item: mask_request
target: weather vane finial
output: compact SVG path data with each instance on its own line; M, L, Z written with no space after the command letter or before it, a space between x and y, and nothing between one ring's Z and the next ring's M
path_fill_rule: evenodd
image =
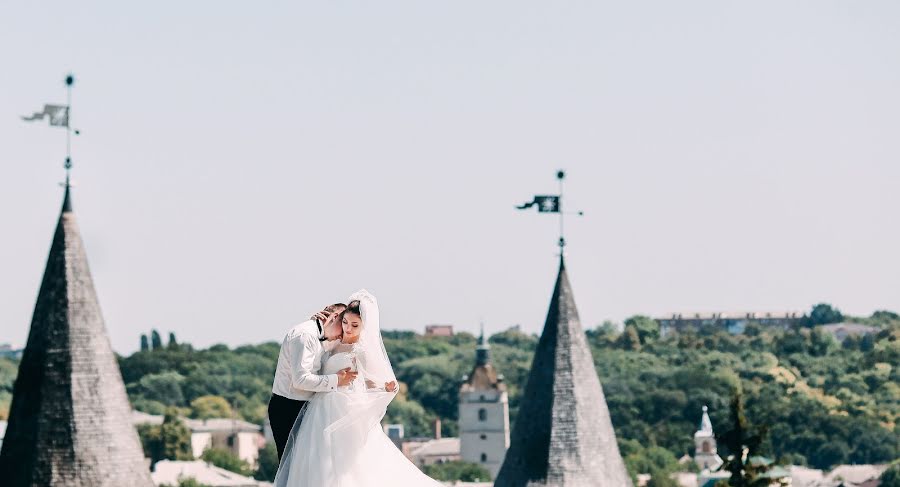
M563 254L566 243L564 231L564 215L567 213L562 210L563 188L563 182L566 176L565 170L561 169L555 174L559 184L559 191L558 195L536 195L533 200L517 207L517 209L527 209L537 205L539 213L557 213L559 216L559 237L558 244L560 248L560 255ZM580 216L584 215L583 211L569 212L569 214Z
M49 119L49 126L64 127L66 130L66 155L64 166L66 173L66 178L65 187L69 186L69 181L70 171L72 167L71 148L71 135L79 135L80 131L76 129L72 129L70 124L71 112L72 89L75 79L73 74L69 73L65 78L65 82L67 89L67 105L45 104L43 110L35 112L32 115L20 117L25 121L41 121L45 118Z

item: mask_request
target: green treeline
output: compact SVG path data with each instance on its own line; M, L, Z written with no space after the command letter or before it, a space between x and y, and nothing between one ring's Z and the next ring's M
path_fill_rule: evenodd
M702 406L708 406L715 431L721 434L730 428L729 405L736 391L742 392L747 420L768 430L764 451L775 460L825 469L838 464L888 462L900 457L900 431L896 427L900 411L900 319L894 313L879 312L869 318L839 318L878 327L876 333L839 342L817 324L837 319L826 317L789 331L749 324L740 336L712 327L698 329L662 337L656 321L640 316L627 319L623 328L608 323L586 331L625 460L632 469L670 469L675 459L693 451L693 433L698 427ZM127 390L136 410L163 415L168 407L177 407L180 414L196 418L227 413L260 424L265 416L279 344L274 342L232 348L220 344L201 351L173 340L165 347L158 343L119 361ZM452 337L424 337L411 331L386 332L385 342L402 386L400 395L390 407L385 421L405 424L407 436L430 436L432 418L441 417L445 436L456 436L458 386L474 365L475 337L464 332ZM513 424L538 337L512 329L490 336L492 360L508 385ZM7 414L16 363L0 358L0 414ZM728 453L720 444L720 456Z

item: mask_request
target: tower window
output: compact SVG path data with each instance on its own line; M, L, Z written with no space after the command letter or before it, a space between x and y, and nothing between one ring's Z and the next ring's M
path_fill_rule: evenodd
M478 413L478 417L480 421L486 421L487 419L487 413L486 409L482 408L480 408Z
M705 453L710 453L711 451L710 445L708 441L704 441L702 445L702 452Z
M481 461L482 463L487 462L487 455L484 453L482 453L481 456Z
M487 439L487 435L485 434L481 434L480 437L481 440L485 440Z

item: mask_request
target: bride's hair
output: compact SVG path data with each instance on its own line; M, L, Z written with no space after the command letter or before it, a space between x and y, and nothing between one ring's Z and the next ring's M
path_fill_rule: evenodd
M341 313L344 314L350 313L359 316L361 316L360 304L360 300L352 300Z

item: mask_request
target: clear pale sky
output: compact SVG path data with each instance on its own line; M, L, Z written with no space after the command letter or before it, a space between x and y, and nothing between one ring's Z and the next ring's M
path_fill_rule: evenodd
M900 308L900 135L900 2L724 1L553 2L515 1L123 2L5 2L0 5L0 205L4 227L0 244L0 342L24 345L62 194L64 132L18 119L49 102L65 102L62 79L70 69L77 77L72 121L84 134L74 142L74 202L113 347L124 354L138 348L138 335L154 327L200 346L274 341L312 310L365 286L380 297L385 328L421 329L428 323L451 323L473 332L482 318L491 332L517 323L533 333L541 329L556 272L556 218L513 209L536 193L554 192L556 168L568 169L568 208L585 210L587 217L569 222L568 264L583 324L677 311L804 310L823 300L855 315Z

